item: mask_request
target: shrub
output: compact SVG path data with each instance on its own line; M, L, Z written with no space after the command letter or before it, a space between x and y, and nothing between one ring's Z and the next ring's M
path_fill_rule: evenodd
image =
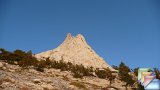
M0 55L0 59L5 60L5 62L9 63L10 64L17 64L14 62L17 62L19 66L26 67L30 66L34 66L38 61L35 57L32 56L32 52L31 51L27 52L27 53L21 50L15 50L14 52L10 52L6 50L1 48L0 51L1 52Z
M22 60L18 61L18 65L26 68L30 66L35 66L38 62L39 61L35 58L33 57L27 58L29 57L24 57Z
M72 70L71 70L73 74L74 77L77 78L83 78L83 75L82 70L80 65L74 65L76 66L72 67Z
M81 65L78 65L72 66L71 71L73 72L73 76L76 78L83 78L83 76L92 76L93 74L93 68L89 67L91 68L86 67L88 68L84 67L81 63Z
M38 61L36 65L35 66L36 70L42 72L44 72L44 68L49 68L51 65L51 63L49 59L45 59L47 60L42 60Z
M71 71L73 70L74 66L71 62L67 62L68 70Z
M36 70L42 72L44 72L44 67L41 65L37 65L37 67L35 67Z
M105 70L101 70L97 69L95 72L98 77L104 79L105 79L107 75Z
M0 55L0 59L3 60L8 60L8 58L11 53L11 52L8 51L2 48L0 48L0 53L1 51Z
M56 61L52 61L51 66L53 68L60 69L62 71L67 71L68 70L68 66L67 63L66 63L62 60L58 61L60 62Z
M73 71L73 77L78 78L83 78L83 74L77 71Z
M107 80L111 81L110 82L110 87L112 83L116 77L116 76L112 74L112 71L108 68L104 70L106 70L106 76Z
M32 57L25 52L21 50L15 50L13 53L14 56L16 56L12 58L12 60L17 61L19 61L27 57L28 57L28 58ZM29 56L30 56L30 57L29 57Z
M67 71L68 69L68 65L62 60L60 60L58 65L58 69L61 69L61 71Z
M46 63L46 67L49 68L51 68L51 64L52 64L51 60L48 58L46 58L45 63Z

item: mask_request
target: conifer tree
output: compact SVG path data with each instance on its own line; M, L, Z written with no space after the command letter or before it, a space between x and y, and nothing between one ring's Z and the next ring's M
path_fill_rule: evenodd
M129 74L130 70L131 69L122 62L121 63L119 66L119 76L120 80L126 83L125 86L126 90L127 90L129 89L126 87L131 86L133 85L135 81L132 79L132 75Z

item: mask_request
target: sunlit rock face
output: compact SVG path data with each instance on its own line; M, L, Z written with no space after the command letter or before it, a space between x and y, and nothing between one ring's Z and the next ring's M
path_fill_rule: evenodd
M87 43L84 37L80 34L79 34L75 37L73 36L69 33L65 39L63 43L56 48L55 49L40 53L35 55L37 58L41 59L49 57L51 60L55 60L59 61L60 60L64 60L66 62L70 62L74 64L81 64L85 66L86 67L90 67L92 66L94 68L105 68L109 67L112 71L114 69L104 61L103 58L102 58L98 55L96 53Z

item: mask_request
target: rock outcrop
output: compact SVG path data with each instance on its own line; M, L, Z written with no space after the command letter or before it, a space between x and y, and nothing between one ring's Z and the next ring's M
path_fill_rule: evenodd
M81 64L85 66L86 67L90 67L92 66L94 68L106 68L108 67L113 70L113 68L104 61L103 58L102 58L98 55L96 53L87 43L84 37L80 34L79 34L75 37L73 36L69 33L64 41L61 45L56 48L55 49L40 53L35 55L36 57L40 59L47 58L49 57L51 60L55 60L59 61L60 60L64 60L66 62L70 62L74 64Z

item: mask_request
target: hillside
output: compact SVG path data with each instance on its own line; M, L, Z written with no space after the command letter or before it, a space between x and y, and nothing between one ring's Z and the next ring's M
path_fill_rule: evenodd
M109 81L105 79L101 79L97 77L91 76L86 76L82 78L75 78L73 77L71 72L66 71L62 71L59 69L52 69L54 68L49 69L45 68L43 73L35 70L36 69L29 67L31 68L25 69L24 68L17 66L19 65L13 65L3 62L0 61L0 90L101 90L109 85ZM113 86L119 87L122 90L125 88L123 87L122 89L121 85L124 84L118 80L115 80L117 81L113 83ZM114 90L113 88L110 90Z

